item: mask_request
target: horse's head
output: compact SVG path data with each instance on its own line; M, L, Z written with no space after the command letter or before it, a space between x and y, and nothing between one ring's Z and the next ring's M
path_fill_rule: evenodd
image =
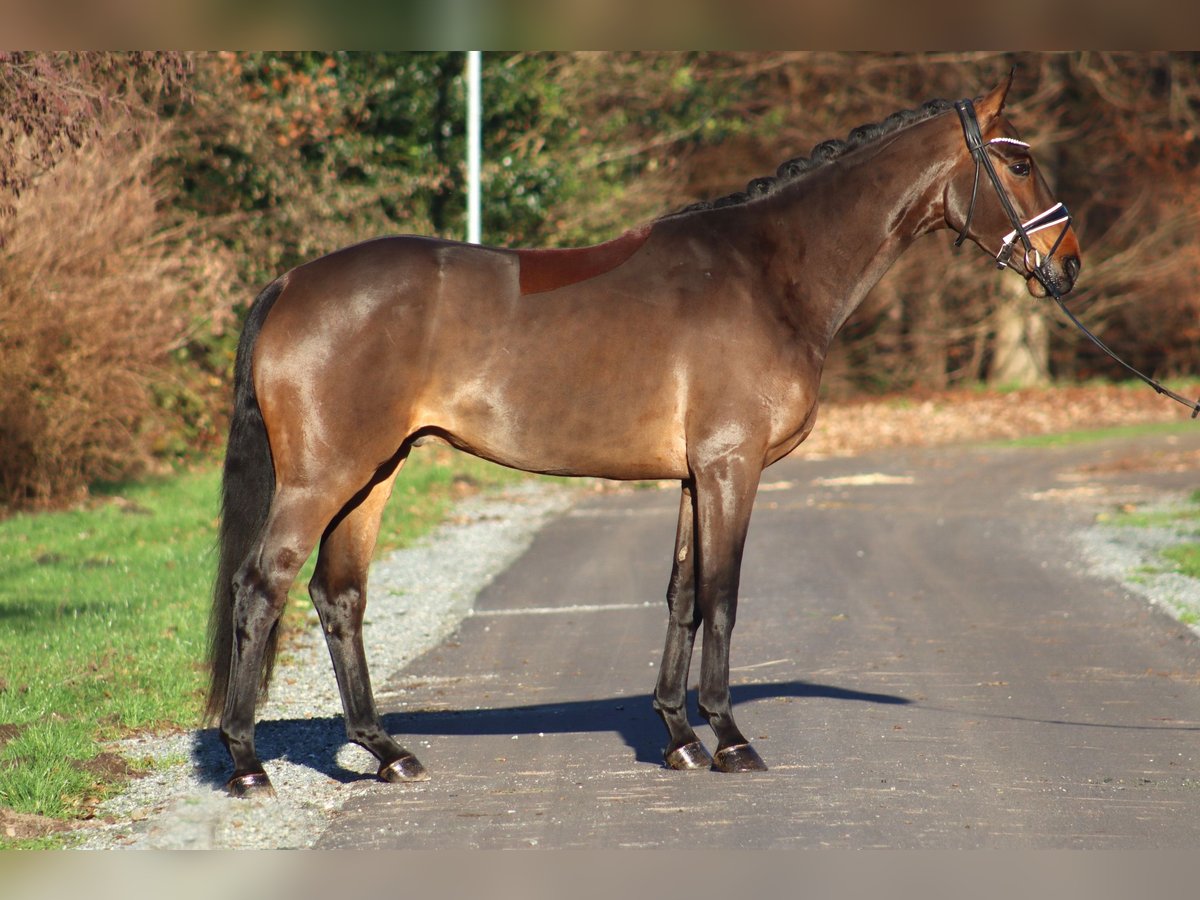
M1020 140L1015 128L1001 113L1012 80L1012 75L975 104L965 100L955 105L962 128L961 158L955 166L945 194L945 221L960 234L957 244L968 238L994 257L1000 267L1010 266L1024 277L1031 295L1042 298L1053 292L1063 296L1072 290L1081 267L1079 246L1065 207L1054 199L1034 159L1029 145Z

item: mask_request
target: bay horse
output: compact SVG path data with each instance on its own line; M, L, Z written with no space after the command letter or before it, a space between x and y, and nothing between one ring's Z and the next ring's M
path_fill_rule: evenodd
M615 479L672 479L682 484L668 596L668 628L653 704L668 730L664 764L674 769L761 770L766 766L734 722L729 689L729 656L744 543L761 471L794 450L814 428L823 361L839 329L893 262L921 235L949 227L1023 276L1033 297L1070 292L1080 268L1078 243L1063 209L1057 238L1036 210L1061 209L1003 111L1011 76L974 103L934 101L823 144L735 195L672 213L595 248L517 251L414 236L383 237L345 248L290 270L263 289L247 315L235 362L234 404L224 468L219 564L210 623L208 716L220 715L220 734L235 767L226 789L236 797L274 793L253 745L257 699L271 677L280 613L299 568L319 542L318 562L309 587L329 648L344 708L347 737L378 757L380 780L399 782L427 777L422 764L383 729L374 700L361 638L368 569L384 504L412 446L431 438L499 464L530 472ZM698 703L718 742L711 756L688 722L685 699L694 638L704 628ZM981 161L996 190L978 190Z

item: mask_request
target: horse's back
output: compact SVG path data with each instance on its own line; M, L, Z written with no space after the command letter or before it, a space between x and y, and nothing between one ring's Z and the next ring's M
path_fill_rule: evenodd
M335 371L355 372L363 382L384 377L397 364L430 363L431 339L449 328L466 337L481 306L502 304L518 295L518 265L511 252L416 236L395 236L372 240L341 249L295 268L282 277L284 286L264 325L255 352L256 381L299 378L301 367L314 379L326 379Z
M285 276L287 301L278 308L291 308L296 315L324 318L344 313L361 305L360 313L426 304L448 290L457 294L476 285L487 284L492 293L518 290L518 262L514 252L457 242L411 235L399 235L373 239L332 252L295 268Z

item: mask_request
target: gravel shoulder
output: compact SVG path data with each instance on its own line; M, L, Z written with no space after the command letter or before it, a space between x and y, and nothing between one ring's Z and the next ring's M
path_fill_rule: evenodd
M1100 522L1078 535L1081 555L1092 573L1120 582L1128 592L1158 607L1180 621L1193 623L1200 619L1200 580L1165 569L1162 551L1184 542L1197 540L1194 525L1186 523L1157 526L1126 526ZM1169 495L1140 509L1147 513L1171 513L1190 505L1185 495ZM1200 625L1188 624L1192 631L1200 636Z

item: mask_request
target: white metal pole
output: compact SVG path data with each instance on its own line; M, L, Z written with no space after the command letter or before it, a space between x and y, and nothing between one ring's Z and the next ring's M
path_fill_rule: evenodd
M477 244L481 242L481 195L480 184L481 150L481 51L467 51L468 109L467 113L468 223L467 238L468 242Z

